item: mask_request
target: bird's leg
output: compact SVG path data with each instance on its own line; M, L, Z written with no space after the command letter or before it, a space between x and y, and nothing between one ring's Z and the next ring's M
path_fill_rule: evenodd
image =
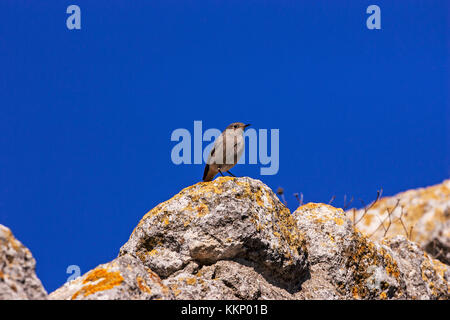
M221 176L224 176L221 170L219 168L219 174L220 172Z
M228 172L231 176L236 177L234 174L232 174L228 169L227 174Z

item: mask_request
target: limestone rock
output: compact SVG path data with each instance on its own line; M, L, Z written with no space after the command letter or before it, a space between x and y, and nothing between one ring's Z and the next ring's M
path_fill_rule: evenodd
M55 300L66 300L70 299L83 300L129 300L172 299L173 296L170 290L163 284L158 276L148 268L147 268L137 259L129 255L125 255L115 259L108 263L100 265L82 276L75 279L65 284L60 288L50 294L49 298Z
M19 242L8 228L0 224L0 300L15 300L38 299L46 299L47 293L35 273L35 267L36 263L30 251Z
M67 283L49 295L53 299L235 299L450 299L449 288L450 267L424 252L422 246L401 236L380 240L372 239L357 229L344 211L325 204L310 203L300 207L292 214L279 200L272 190L260 181L248 178L220 177L210 182L201 182L186 188L172 198L149 211L141 220L120 250L117 258L99 266L73 281ZM28 293L29 288L37 287L38 280L34 274L34 261L28 251L13 238L8 229L0 229L1 259L0 297L7 298L20 293L23 298L46 298L45 290L40 295ZM445 234L438 234L443 245L446 241ZM16 294L11 284L16 285Z
M430 257L421 250L416 244L401 237L397 237L389 242L379 243L368 238L360 232L354 229L352 221L347 218L343 210L327 205L310 203L297 209L293 215L296 220L299 231L305 235L308 257L308 261L310 266L308 279L302 284L302 289L296 297L306 299L449 299L448 283L450 271L449 267Z
M383 240L383 243L390 247L393 252L392 256L397 261L400 273L402 276L406 286L406 297L410 299L449 299L450 295L450 289L449 285L450 277L450 267L437 260L432 258L426 253L415 243L408 240L402 235L392 238Z
M423 246L426 252L427 252L433 257L439 260L448 265L450 265L450 219L443 223L437 227L432 236L430 236L430 240L424 243ZM450 217L450 207L447 207L446 215Z
M133 232L129 240L120 250L120 255L130 254L137 257L147 266L163 278L166 284L180 286L180 278L191 277L193 271L176 273L196 264L195 272L208 273L208 266L215 270L223 270L224 264L214 265L221 260L233 261L247 267L248 272L255 270L265 278L267 282L274 283L283 290L293 292L298 288L307 270L307 259L302 236L295 227L295 221L288 210L270 189L260 181L247 178L220 177L211 182L201 182L185 189L171 199L157 206L145 215ZM201 282L196 282L197 288L192 290L203 291L194 298L235 298L240 295L249 297L253 294L235 291L226 288L225 282L213 285L215 277L206 276L202 279L205 285L200 289ZM234 264L227 264L229 270L237 270L241 268ZM192 296L193 292L179 295L179 297ZM224 288L223 293L219 295L219 288Z
M294 298L286 289L275 284L271 284L262 274L255 270L252 266L246 265L245 261L221 260L211 265L205 265L201 266L194 262L190 262L183 270L177 272L163 281L172 291L177 299L182 299L234 300L238 299L251 300L259 299L286 300Z
M450 264L450 180L446 180L440 184L428 187L405 191L394 196L382 198L364 214L365 210L350 210L346 213L349 219L357 221L356 225L358 229L375 240L380 240L384 237L393 237L397 235L403 235L413 241L416 242L432 256L447 264ZM389 220L389 212L393 212L391 214Z
M310 203L298 208L292 215L271 190L260 181L247 178L219 178L212 182L200 183L185 189L171 199L159 205L146 214L134 231L129 240L121 249L119 255L133 255L158 274L177 299L448 299L448 267L425 254L420 247L403 238L381 243L370 239L355 229L343 210L327 205Z

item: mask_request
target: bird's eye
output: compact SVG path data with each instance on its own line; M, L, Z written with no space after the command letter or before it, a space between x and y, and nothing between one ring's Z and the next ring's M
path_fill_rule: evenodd
M235 125L234 128L238 128L238 125Z

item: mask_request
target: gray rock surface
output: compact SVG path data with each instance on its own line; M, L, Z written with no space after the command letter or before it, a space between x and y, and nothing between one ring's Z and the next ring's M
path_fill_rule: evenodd
M30 251L20 242L14 237L10 229L0 224L0 300L14 300L37 299L46 299L47 293L35 273L35 261Z
M319 203L311 203L301 206L292 214L279 200L272 190L260 181L248 178L220 177L211 182L201 182L184 189L178 194L149 211L141 220L120 250L117 258L99 266L76 279L67 283L49 295L51 299L291 299L449 299L449 266L426 254L420 245L401 236L379 240L371 239L354 227L353 223L342 209ZM6 250L2 261L14 260L26 254L12 248L20 247L11 236L3 231L1 243ZM3 264L0 285L14 273ZM20 283L34 282L35 275L22 273ZM11 296L11 286L0 291ZM39 297L45 298L45 291ZM23 296L33 299L37 296Z
M423 251L417 243L409 241L403 236L396 236L396 237L383 240L383 244L387 245L392 251L392 256L398 264L399 271L402 276L405 283L405 296L409 299L449 299L450 289L449 285L450 275L450 270L449 266L442 263L438 260L431 258L428 254Z
M82 276L75 279L65 284L60 288L50 294L49 298L55 300L64 300L68 299L77 300L132 300L169 299L173 299L172 293L161 281L160 277L146 267L136 258L129 255L125 255L115 259L108 263L100 265Z
M295 221L289 211L279 200L270 188L259 181L248 178L234 178L226 177L217 179L212 182L200 183L185 189L171 199L159 205L146 214L132 234L129 240L120 250L120 255L129 254L136 256L146 265L163 278L165 283L172 284L180 271L193 263L199 266L211 266L220 261L231 261L247 267L248 272L254 269L269 283L275 284L278 288L291 292L299 290L299 286L307 271L307 260L303 236L295 230ZM204 297L217 296L217 286L223 287L227 284L214 285L205 277L204 292L213 289L214 293L205 293ZM224 298L235 298L240 295L252 297L252 293L236 293L236 297L224 292ZM230 263L226 267L232 270L239 270L238 266ZM221 264L219 270L223 269L226 265ZM182 272L185 276L187 271Z
M297 209L293 215L296 220L299 231L305 235L310 269L310 277L302 285L302 289L298 297L306 299L449 299L449 286L450 270L448 266L430 257L416 244L401 236L379 243L371 240L359 231L353 229L353 225L342 209L338 209L328 205L322 204L309 203Z

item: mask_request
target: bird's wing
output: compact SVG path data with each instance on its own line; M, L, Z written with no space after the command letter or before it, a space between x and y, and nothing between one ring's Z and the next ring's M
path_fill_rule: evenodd
M208 159L207 163L209 164L214 163L216 159L215 154L216 156L216 150L223 150L223 141L224 137L223 132L216 140L208 158Z

